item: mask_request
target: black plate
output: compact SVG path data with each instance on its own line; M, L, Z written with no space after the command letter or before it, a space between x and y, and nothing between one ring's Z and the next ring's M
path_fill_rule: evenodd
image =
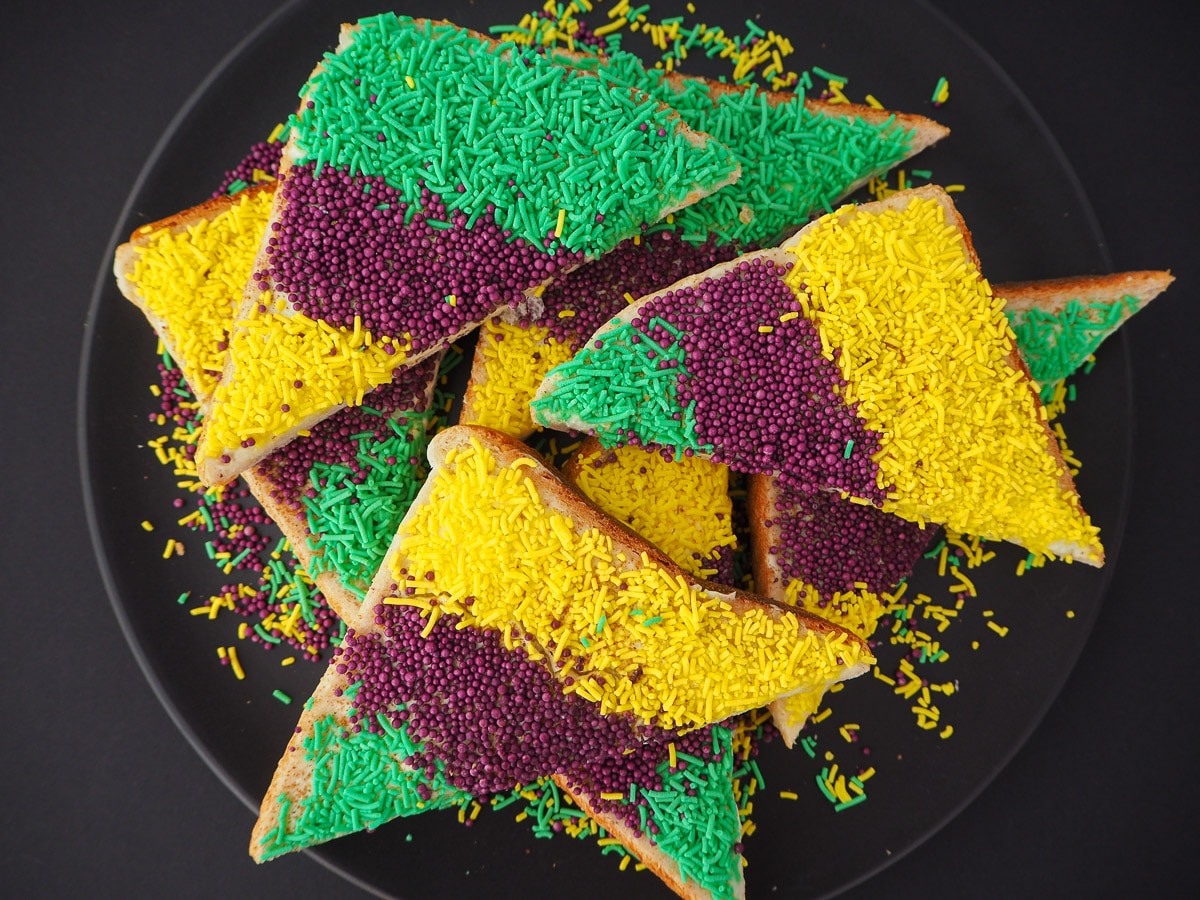
M817 727L817 757L767 744L760 758L767 788L755 797L756 833L747 840L749 895L817 896L830 894L868 877L938 830L984 788L1029 736L1075 664L1099 607L1118 551L1126 508L1132 414L1127 348L1121 339L1103 347L1093 373L1077 378L1078 398L1064 418L1073 450L1086 464L1077 481L1089 512L1102 529L1110 564L1102 571L1057 563L1017 579L1018 549L1000 546L997 559L970 573L980 590L942 640L951 657L931 673L938 682L957 682L958 693L938 703L955 733L947 740L917 727L909 705L868 675L832 698L833 715ZM322 668L302 663L281 669L278 653L242 652L248 679L238 682L215 660L215 646L235 643L236 618L198 623L174 600L186 589L198 596L230 579L216 573L194 537L173 528L174 479L143 445L162 431L148 423L148 385L156 381L153 337L138 312L102 277L90 312L80 427L86 498L95 545L111 600L137 658L170 715L206 761L235 794L255 810L298 713L270 696L274 688L305 698ZM914 161L942 183L968 185L956 199L971 229L987 275L993 282L1107 271L1099 228L1065 158L1035 112L999 68L939 14L921 3L854 2L781 8L707 0L694 17L739 34L748 15L793 41L792 68L817 66L849 76L852 99L870 92L891 107L933 115L953 129L946 142ZM121 233L202 200L241 154L287 113L312 65L335 42L338 23L379 11L373 5L332 1L289 4L242 43L203 85L169 128L133 190ZM649 874L623 873L590 842L536 839L508 813L486 813L467 831L452 814L435 813L334 842L312 854L358 884L382 894L423 897L504 883L593 895L664 896L666 890ZM843 769L874 765L867 802L837 814L814 783L828 749ZM479 27L516 20L534 4L412 3L402 11ZM915 573L910 589L953 602L931 562ZM940 75L950 79L952 100L936 111L928 100ZM162 545L172 535L190 544L188 556L162 561ZM846 744L837 730L845 722L862 725L860 743ZM727 74L728 66L697 59L699 74ZM984 609L1009 630L1003 639L988 628ZM665 3L654 4L656 19L672 14ZM148 519L163 526L148 534L138 524ZM895 663L896 650L883 647L880 658Z

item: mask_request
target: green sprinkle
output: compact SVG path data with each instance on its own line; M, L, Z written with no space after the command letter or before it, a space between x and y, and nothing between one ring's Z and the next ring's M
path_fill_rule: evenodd
M281 690L277 689L273 691L273 696L283 704L288 705L292 703L292 698Z
M844 459L849 459L853 451L854 443L854 439L848 439L846 445L844 449L843 456Z
M842 83L843 85L848 83L849 79L844 76L837 75L817 66L812 66L811 71L816 75L828 81L836 81Z
M835 811L840 812L863 802L867 799L867 795L863 793L855 796L845 801L835 803L834 807Z
M184 605L190 597L190 591L184 591L177 599L177 603L180 605Z

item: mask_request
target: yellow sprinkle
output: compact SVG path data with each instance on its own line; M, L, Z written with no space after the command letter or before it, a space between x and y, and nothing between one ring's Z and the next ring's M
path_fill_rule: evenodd
M790 311L783 314L779 317L779 322L785 322L790 321L798 317L799 313L796 311Z
M168 559L175 553L176 541L173 539L169 539L166 543L162 556L163 559Z
M949 185L945 185L944 190L948 193L960 192L965 191L965 185L959 184L953 184Z
M602 792L599 798L606 800L621 800L626 796L620 792Z
M989 620L987 623L988 627L1001 637L1007 636L1008 631L1008 627L999 625L993 620Z
M781 790L779 793L779 797L782 799L791 800L798 800L800 796L796 793L791 791L785 791Z
M561 238L565 223L566 212L565 208L559 208L557 222L554 234L555 238Z
M878 109L882 109L884 108L883 104L879 101L871 94L867 94L865 97L866 103L873 108Z
M976 649L977 650L980 646L978 641L972 641L971 645L972 649Z
M218 656L221 660L226 658L226 652L224 647L218 646L217 651Z
M631 304L636 302L636 298L629 292L625 292L624 297L627 303Z
M232 669L237 679L242 680L246 677L238 657L236 647L231 646L227 648L227 655Z
M774 331L773 326L769 325L761 325L757 328L759 333L770 333Z
M149 520L144 520L141 524L142 529L148 532L155 530L153 525Z
M404 77L408 87L411 89L415 88L416 82L410 74Z
M290 656L281 660L281 666L289 666L295 663L295 656Z
M564 309L559 311L558 316L560 318L570 318L575 316L575 311L568 309Z
M1066 613L1066 617L1069 618L1074 618L1076 613L1072 610L1067 610Z
M284 123L280 122L273 129L267 139L267 143L275 143L283 132L285 127Z

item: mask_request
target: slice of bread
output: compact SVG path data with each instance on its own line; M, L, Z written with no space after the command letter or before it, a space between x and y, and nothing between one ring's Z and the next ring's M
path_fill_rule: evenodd
M1168 271L1134 271L1095 276L1082 276L994 285L994 293L1005 300L1005 310L1014 331L1019 349L1034 379L1044 386L1071 375L1120 326L1168 287L1174 279Z
M343 27L335 58L318 65L303 92L285 152L270 226L231 338L229 359L197 451L197 469L205 484L222 484L343 405L355 405L398 366L415 364L521 300L536 308L536 294L554 275L600 255L655 221L736 180L738 165L720 144L687 128L670 110L642 95L603 87L594 75L570 71L449 23L398 18L389 14ZM331 225L328 194L357 202L350 225ZM605 137L572 133L604 122ZM557 224L533 236L534 226L557 213ZM475 260L470 239L485 247L486 265ZM428 110L404 104L427 91ZM489 63L487 79L460 71ZM372 94L351 87L351 75L372 85ZM346 115L320 120L327 106L337 111L344 102ZM272 261L285 260L290 273L284 282ZM376 129L378 140L362 142L363 128ZM539 145L527 148L522 141L536 130ZM513 173L503 188L501 169ZM590 177L601 173L604 191ZM515 146L509 128L521 130Z
M732 589L689 577L654 546L591 506L571 489L527 447L494 431L472 426L456 426L440 433L429 443L430 475L399 529L364 605L395 603L418 606L432 620L447 613L503 631L533 659L545 660L556 677L599 706L601 713L616 711L660 728L691 728L760 706L776 697L858 676L868 668L871 657L861 639L823 619ZM519 520L521 545L502 546ZM719 672L703 661L712 653L725 660ZM540 595L547 584L551 593L533 602L528 590ZM531 558L546 562L531 569Z
M1104 556L1095 528L1083 512L1071 478L1003 316L1002 307L982 278L969 232L946 192L933 186L896 193L884 201L843 208L808 225L780 247L742 257L632 304L597 331L571 363L559 367L544 380L532 407L541 424L597 434L606 445L626 440L632 427L638 440L713 456L739 470L791 477L804 489L840 489L911 520L947 524L959 532L1012 541L1032 549L1100 566ZM786 457L772 464L765 452L789 439L788 426L770 419L786 397L755 399L762 379L687 383L689 391L727 390L722 409L754 408L776 431L737 431L726 446L702 443L695 430L695 415L673 398L679 378L655 373L666 362L681 366L753 366L764 357L781 366L789 359L804 372L821 362L799 364L801 351L834 364L838 373L823 415L853 416L825 423L859 439L823 451L829 475L817 478L810 470L821 459ZM721 346L693 361L678 342L659 334L670 360L632 368L633 319L674 308L671 303L702 303L703 290L716 290L729 275L724 310L701 314L698 304L686 314L691 340L717 338L699 329L720 313L730 315L755 298L742 292L742 283L788 284L794 300L778 300L777 322L740 322L746 333L726 336L746 348L738 359L727 358ZM954 293L938 295L927 275L930 259L912 258L911 240L934 255ZM857 247L855 230L882 229L901 251L884 242ZM787 338L795 316L802 316L816 336ZM850 257L854 253L892 257L887 266ZM672 425L666 417L673 408L685 414ZM879 468L868 482L863 460ZM964 383L958 368L973 373ZM907 314L891 309L909 303Z

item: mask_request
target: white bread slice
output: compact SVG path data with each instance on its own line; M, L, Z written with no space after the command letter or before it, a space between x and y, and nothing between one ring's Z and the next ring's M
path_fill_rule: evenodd
M1085 538L1049 537L1045 546L1029 547L1095 565L1103 564L1103 550L1079 504L1070 473L1063 461L1056 438L1050 430L1028 374L1013 342L996 332L997 350L1003 357L994 363L996 376L1012 387L1021 406L1022 427L1039 436L1030 440L1044 443L1044 451L1050 458L1057 473L1055 484L1046 486L1036 501L1066 517L1071 531L1080 533ZM790 265L810 234L827 227L846 226L856 215L881 217L902 215L913 203L934 203L942 210L946 227L954 230L961 240L961 265L980 279L980 292L988 291L978 274L979 264L968 230L947 194L936 185L895 193L886 200L843 208L808 225L778 248L748 255L677 283L669 291L697 285L708 277L719 277L747 260L766 259L780 266ZM548 399L563 382L565 365L550 374L540 388L534 402L535 418L544 425L592 433L598 431L573 410L566 410L564 400L554 410ZM954 521L947 523L964 532L980 532L983 537L1007 539L1026 546L1026 539L1016 529L1020 524L997 520L992 528L961 527ZM586 348L636 317L644 305L666 291L643 298L621 312L586 341ZM957 338L948 332L934 337L947 345L947 351L957 348ZM944 522L933 509L916 513L923 521ZM911 407L918 410L925 399L924 392L914 392ZM980 402L1004 403L1003 395L978 397ZM980 444L974 453L988 453L989 445ZM586 349L576 356L576 361L587 360ZM919 427L935 427L933 420ZM905 427L913 427L917 424L909 420ZM899 389L906 389L906 383L900 382ZM889 500L883 506L888 509L893 501ZM898 323L885 318L890 326ZM1029 391L1028 401L1022 391Z
M1015 333L1019 349L1035 380L1043 386L1068 376L1113 333L1133 315L1166 289L1174 280L1169 271L1133 271L1093 276L1081 276L993 285L994 294L1005 299L1005 310Z
M270 356L260 363L248 349L253 342L241 339L256 315L276 318L304 331L318 327L295 310L286 298L264 291L251 279L247 284L226 368L213 412L198 442L197 467L201 480L208 484L223 484L343 405L360 403L364 389L385 380L387 369L416 363L459 338L507 307L507 302L449 332L437 335L434 342L419 352L406 352L398 341L363 342L357 335L353 340L367 350L361 370L351 370L337 352L328 360L323 350L313 355L314 362L325 368L325 384L317 388L287 368L287 356L276 349L277 340L267 341ZM272 381L301 383L298 396L308 400L301 408L311 412L278 414L271 398L262 396L242 401L251 414L229 408L228 398L236 392L262 390L251 370L266 367ZM671 186L656 212L660 219L737 179L736 165L728 172L710 175L707 180ZM424 29L431 35L450 29L498 48L500 43L449 23L412 19L413 29ZM675 135L699 151L721 146L707 136L690 130L674 115ZM280 163L281 178L286 180L301 153L294 127ZM342 26L337 54L351 47L364 24ZM247 420L264 413L265 405L272 416L283 415L282 420L258 426ZM536 297L548 277L524 291L531 309L538 309ZM283 191L278 191L271 223L279 222L284 206ZM267 272L267 237L254 271ZM587 248L586 255L595 258L610 247L597 245ZM317 89L314 83L301 96L301 110ZM511 48L498 57L505 63L511 63ZM568 142L561 143L563 156L573 153ZM314 69L314 78L326 66L323 62ZM634 167L649 168L645 163L635 161ZM578 72L577 77L594 77Z
M864 642L849 632L812 615L737 590L691 578L652 545L575 494L530 448L497 432L474 426L455 426L439 433L429 444L430 475L398 531L364 603L364 609L386 602L410 602L400 591L399 570L427 571L430 566L407 555L418 516L426 516L440 528L440 537L454 544L473 570L483 565L467 536L447 524L450 513L435 503L443 478L453 479L458 458L472 460L471 465L495 465L496 473L511 469L511 477L539 498L543 511L534 511L535 517L563 518L566 530L577 536L599 534L611 541L612 557L622 578L638 571L658 572L683 588L698 602L712 603L718 617L708 632L703 614L693 630L695 646L675 644L672 653L695 655L706 640L724 648L731 638L714 624L752 617L759 621L770 620L798 642L812 639L835 650L840 662L804 653L800 671L787 670L786 683L763 689L780 696L817 686L825 687L866 672L871 658ZM633 717L665 727L693 727L762 705L773 696L744 697L742 708L710 706L711 715L700 715L703 689L697 684L678 680L662 686L687 707L656 708ZM559 611L547 608L533 612L565 620L576 611L585 610L588 617L607 618L609 632L616 634L626 628L620 594L614 598L605 587L597 594L567 594ZM457 596L460 576L448 560L433 583L412 577L417 603L457 613L463 608ZM501 611L490 617L488 610L501 609L498 602L477 591L471 594L473 615L488 615L489 628L514 628L527 636L532 657L551 660L554 650L537 636L529 618L514 620ZM627 644L633 665L670 670L670 661L648 656L659 637L647 635ZM735 677L741 646L729 648L733 658L724 672L708 674L723 681ZM616 669L605 669L605 680L619 690L626 676ZM565 645L575 639L560 630L555 637ZM480 543L485 545L493 539L490 531L481 533ZM604 713L609 694L601 691L600 708ZM549 668L560 678L567 673L552 663ZM666 611L667 615L688 619L687 613ZM645 685L659 679L638 676ZM783 662L768 656L768 663Z

